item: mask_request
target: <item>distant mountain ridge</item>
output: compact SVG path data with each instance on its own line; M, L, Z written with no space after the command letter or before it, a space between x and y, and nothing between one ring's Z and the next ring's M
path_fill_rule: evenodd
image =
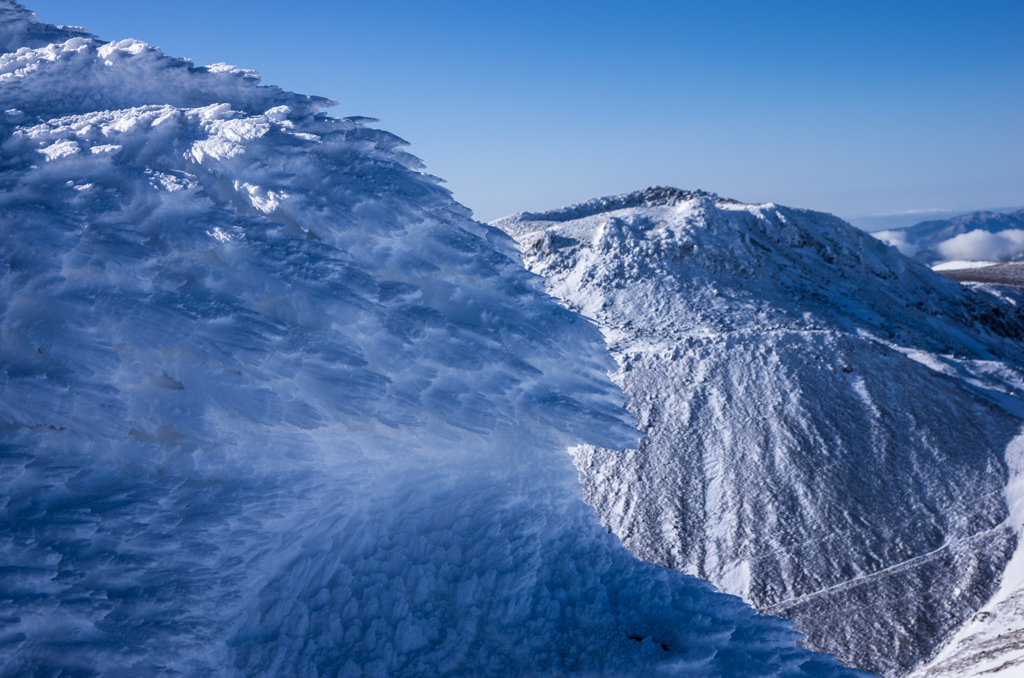
M905 254L927 264L958 258L957 253L965 251L978 254L992 254L988 257L982 256L969 258L990 258L994 260L1012 260L1024 257L1024 236L1017 237L1015 231L1024 234L1024 208L1009 213L978 211L943 220L925 221L909 227L876 232L874 236L887 243L896 246ZM975 236L973 244L968 234L977 232L995 234L1014 232L1014 237L1008 241L1007 237L983 240ZM962 249L974 244L975 250ZM1001 250L993 249L1004 244Z
M1024 208L1022 205L1010 205L990 206L987 205L953 209L944 208L920 210L909 210L901 212L853 217L842 216L848 222L858 228L870 233L886 230L897 230L913 226L926 220L930 221L951 219L971 212L984 211L1000 213L1009 213Z

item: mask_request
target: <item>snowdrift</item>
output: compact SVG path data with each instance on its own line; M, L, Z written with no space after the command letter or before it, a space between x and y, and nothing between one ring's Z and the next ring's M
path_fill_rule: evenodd
M637 433L607 372L612 366L597 328L544 294L538 278L524 271L509 237L476 221L403 149L404 141L359 119L331 119L318 113L329 102L259 86L257 74L223 65L199 68L135 41L105 43L81 30L41 25L18 3L0 0L0 504L1 673L5 675L396 675L854 675L830 658L801 649L789 621L759 616L739 599L698 580L634 559L584 503L567 447L580 441L613 449L635 444Z
M993 595L1018 542L1019 521L1009 518L1007 448L1020 433L1024 386L1021 301L986 289L966 290L833 216L771 205L746 205L705 193L662 188L597 200L550 212L518 214L494 223L518 239L526 263L568 307L597 320L620 367L614 378L629 397L629 408L648 435L636 452L582 445L574 453L587 496L605 523L638 557L706 578L758 608L794 620L813 648L837 653L845 662L888 676L902 675L926 661Z

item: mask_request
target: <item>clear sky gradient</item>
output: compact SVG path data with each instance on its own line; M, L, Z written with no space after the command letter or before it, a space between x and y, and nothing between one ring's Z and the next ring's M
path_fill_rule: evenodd
M540 210L653 185L701 188L747 202L766 201L833 212L846 218L920 210L964 211L1024 203L1024 1L956 2L778 1L723 2L534 2L239 0L26 0L45 22L86 26L104 39L137 38L200 64L226 62L262 72L264 83L341 100L331 114L380 117L380 126L412 142L411 150L483 221L521 210Z

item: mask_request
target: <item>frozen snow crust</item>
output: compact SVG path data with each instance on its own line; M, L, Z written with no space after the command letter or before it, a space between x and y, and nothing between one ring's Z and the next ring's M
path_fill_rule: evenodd
M698 191L657 188L544 213L525 213L494 222L518 239L528 269L545 276L548 288L570 308L598 321L621 368L614 377L629 397L628 407L648 434L637 451L582 446L574 452L586 495L604 521L637 556L708 579L759 608L794 620L813 648L837 653L845 662L889 676L903 675L931 657L998 590L1002 573L1016 548L1020 521L1007 514L1007 449L1020 432L1024 388L1021 295L996 288L964 289L833 216L767 204L745 205Z
M522 267L509 237L472 219L389 133L315 113L325 102L258 86L254 74L225 67L196 68L137 42L103 43L83 31L40 26L20 4L0 0L4 54L0 63L0 426L1 675L91 676L218 675L344 676L671 675L748 676L854 675L830 658L799 648L789 621L765 617L706 583L634 559L584 505L567 446L583 441L612 448L635 444L637 434L607 371L613 367L597 327L559 306Z

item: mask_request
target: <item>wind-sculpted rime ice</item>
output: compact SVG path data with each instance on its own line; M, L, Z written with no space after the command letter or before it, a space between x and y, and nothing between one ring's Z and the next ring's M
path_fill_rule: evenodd
M543 213L525 213L494 222L518 239L529 269L546 277L549 290L573 309L598 320L621 367L615 377L629 398L629 407L648 434L636 452L582 446L574 452L587 499L637 556L709 579L764 611L793 619L812 648L837 653L845 662L889 676L903 675L927 661L996 593L1024 522L1007 513L1007 450L1019 448L1024 402L1024 321L1019 293L964 289L830 215L770 205L746 205L707 194L659 188ZM951 666L960 671L981 649L968 643ZM1004 618L992 629L1024 624Z
M567 446L583 441L612 448L635 444L637 435L606 372L613 366L595 326L559 306L522 267L509 237L470 218L390 133L316 113L327 102L260 87L254 74L224 66L198 68L134 41L105 44L81 30L42 26L17 3L1 0L0 111L0 390L0 601L0 672L4 675L652 675L854 675L830 658L799 648L789 622L763 616L703 582L634 559L582 501Z

